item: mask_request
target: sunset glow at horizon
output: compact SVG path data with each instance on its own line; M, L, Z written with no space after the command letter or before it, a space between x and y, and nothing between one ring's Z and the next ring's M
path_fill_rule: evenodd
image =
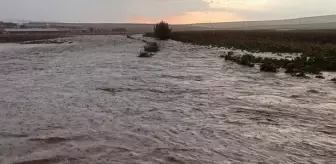
M184 24L203 23L224 22L245 21L247 20L237 16L234 14L226 12L222 12L216 11L218 12L187 12L183 14L179 15L173 15L161 18L149 18L144 17L132 18L128 22L135 23L147 23L151 24L156 23L162 20L170 23L171 24Z
M207 23L216 22L223 22L242 21L249 20L254 21L263 20L286 19L293 18L336 14L336 9L335 0L255 0L121 0L65 0L2 0L0 7L0 21L8 21L12 20L25 21L72 22L78 23L82 22L93 23L154 23L163 20L173 24Z

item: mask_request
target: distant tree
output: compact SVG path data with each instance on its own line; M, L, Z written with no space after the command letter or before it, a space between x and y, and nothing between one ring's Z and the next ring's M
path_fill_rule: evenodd
M161 40L165 40L170 39L171 35L171 33L172 29L169 26L169 24L163 21L159 22L159 23L155 25L154 29L154 33L155 37Z
M127 32L127 29L125 28L115 28L111 30L114 32Z
M5 28L13 28L17 27L17 24L16 23L8 22L0 22L0 26L4 27Z
M94 28L90 27L92 28L89 28L89 32L91 33L94 32Z
M24 29L28 28L27 27L27 26L23 24L19 26L19 28Z

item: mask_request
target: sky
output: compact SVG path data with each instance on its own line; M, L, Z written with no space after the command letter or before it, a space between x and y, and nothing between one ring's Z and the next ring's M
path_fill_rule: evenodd
M270 20L302 17L322 15L327 15L336 14L336 0L0 0L0 20L15 20L38 21L63 22L69 22L82 23L86 22L99 23L155 23L161 20L174 24L205 23L218 22L246 21L263 20Z

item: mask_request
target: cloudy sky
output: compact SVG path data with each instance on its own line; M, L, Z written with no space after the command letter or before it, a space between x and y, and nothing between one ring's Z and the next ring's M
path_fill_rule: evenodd
M263 20L292 18L310 16L336 14L336 0L0 0L0 20L18 20L41 21L74 22L124 22L151 23L163 20L176 24L186 23L239 21L246 20Z

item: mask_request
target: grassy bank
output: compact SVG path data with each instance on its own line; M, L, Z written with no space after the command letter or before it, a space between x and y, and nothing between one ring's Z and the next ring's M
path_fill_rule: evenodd
M259 30L257 31L209 31L187 32L174 32L171 38L178 41L185 42L202 45L208 45L224 47L247 50L250 51L282 53L303 53L309 56L336 56L336 30L320 31L275 31Z

